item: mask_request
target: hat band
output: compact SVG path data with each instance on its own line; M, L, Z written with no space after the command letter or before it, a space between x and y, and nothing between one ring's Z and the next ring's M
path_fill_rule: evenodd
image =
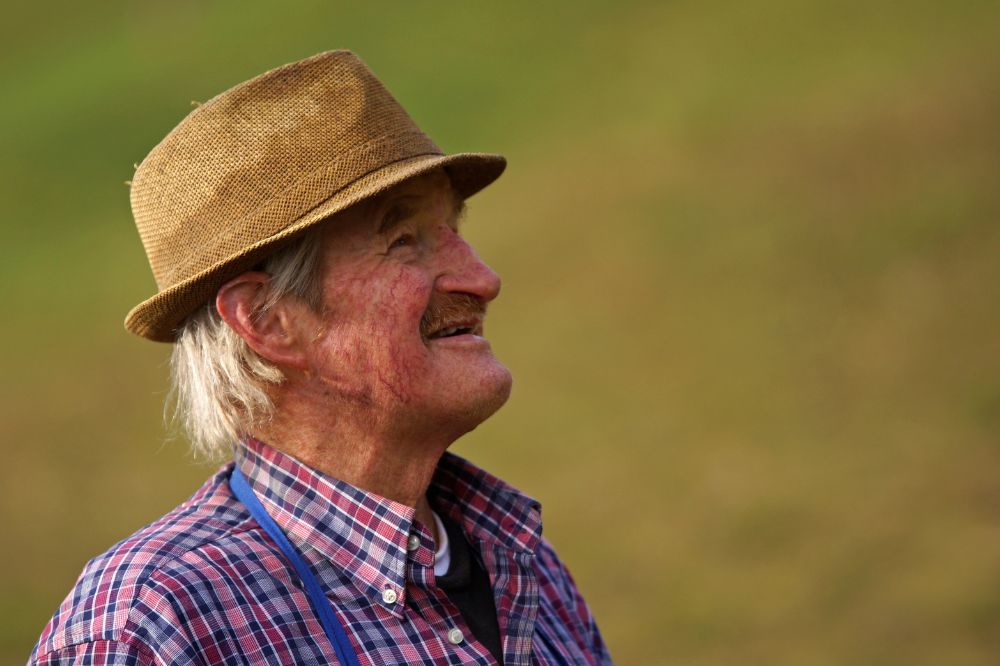
M207 225L224 230L208 242L202 244L184 260L173 265L170 270L156 276L158 288L162 290L193 276L246 247L276 234L358 179L399 161L424 155L443 155L442 151L423 132L411 131L376 138L340 153L336 159L293 181L237 220L220 220L202 216L193 217L178 224L177 231L181 232L188 225ZM163 252L172 259L177 256L175 247ZM151 264L160 264L151 256Z

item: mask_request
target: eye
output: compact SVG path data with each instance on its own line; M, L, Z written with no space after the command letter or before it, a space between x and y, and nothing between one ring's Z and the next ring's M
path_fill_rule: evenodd
M390 248L403 247L414 245L415 238L412 234L406 233L399 236L390 243Z

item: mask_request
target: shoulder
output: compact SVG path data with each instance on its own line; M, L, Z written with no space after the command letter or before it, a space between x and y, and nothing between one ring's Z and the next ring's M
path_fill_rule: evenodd
M110 650L115 653L143 649L130 640L140 631L147 630L151 618L171 615L170 595L198 589L201 581L211 577L211 561L227 558L229 552L238 553L245 543L250 516L232 496L226 482L229 466L218 472L188 500L170 512L88 562L76 583L43 632L31 658L42 664L47 656L80 649Z
M566 605L575 605L583 601L575 582L567 567L559 557L553 545L543 536L538 545L535 555L535 573L538 579L542 598L554 603L558 603Z
M539 615L535 634L547 634L547 640L543 641L544 649L555 651L551 656L554 663L589 663L610 664L610 657L591 610L579 590L569 570L558 556L552 544L543 537L537 547L534 560L539 592ZM582 652L574 652L578 647Z

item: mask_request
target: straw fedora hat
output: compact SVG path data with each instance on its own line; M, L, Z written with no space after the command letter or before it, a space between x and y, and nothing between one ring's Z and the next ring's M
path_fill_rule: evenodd
M459 195L467 198L498 178L507 163L501 155L478 153L444 154L420 129L360 59L349 51L329 51L283 66L234 87L194 109L138 166L131 185L131 207L159 292L130 310L124 323L127 330L151 340L173 342L178 326L195 310L209 301L225 281L255 266L284 243L328 217L409 178L440 167L446 171Z

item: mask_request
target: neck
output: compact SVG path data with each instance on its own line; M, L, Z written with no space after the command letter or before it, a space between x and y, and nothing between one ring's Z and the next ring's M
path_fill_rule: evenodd
M415 517L436 537L435 524L426 494L438 462L446 449L458 437L442 431L391 428L367 418L356 418L358 409L308 409L308 401L288 397L275 399L275 416L251 435L323 473L362 489L411 507L415 510Z

